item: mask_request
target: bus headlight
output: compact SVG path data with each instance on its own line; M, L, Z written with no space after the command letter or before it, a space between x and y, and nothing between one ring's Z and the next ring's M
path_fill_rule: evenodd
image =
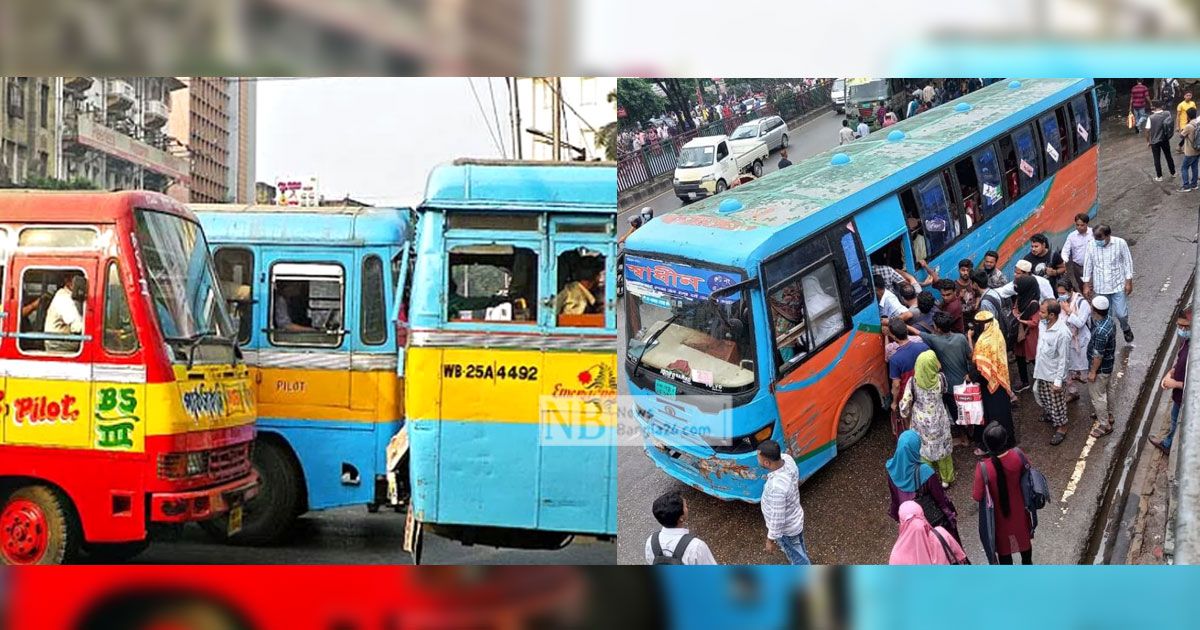
M774 431L775 422L773 421L752 433L732 438L705 438L706 443L717 453L726 454L744 454L754 451L760 443L771 438Z
M195 451L184 453L163 453L158 456L158 477L162 479L181 479L208 473L209 462L208 453L204 451Z

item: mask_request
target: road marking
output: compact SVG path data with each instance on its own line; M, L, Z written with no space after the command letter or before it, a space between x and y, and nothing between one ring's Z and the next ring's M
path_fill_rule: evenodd
M1088 438L1077 462L1073 473L1069 481L1060 502L1064 503L1074 494L1081 479L1086 465L1086 459L1097 438L1089 434ZM1062 511L1066 513L1065 506Z

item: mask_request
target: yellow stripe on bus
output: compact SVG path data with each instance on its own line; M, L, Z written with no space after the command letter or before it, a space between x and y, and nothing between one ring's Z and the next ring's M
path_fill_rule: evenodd
M616 426L616 358L614 353L549 352L521 350L418 347L407 350L406 385L406 412L411 421L445 420L533 424L551 421L566 421L561 416L567 413L576 423Z

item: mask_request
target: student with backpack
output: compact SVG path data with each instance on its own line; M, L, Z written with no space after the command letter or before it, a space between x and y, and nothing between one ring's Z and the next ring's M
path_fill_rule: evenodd
M1047 503L1049 491L1043 476L1030 465L1025 455L1020 449L1006 447L1009 439L1006 428L995 422L984 430L984 443L990 457L976 464L973 497L980 505L980 537L986 554L991 564L1014 564L1014 556L1019 554L1023 565L1032 564L1032 541L1037 522L1036 511Z
M646 542L645 553L647 564L654 565L713 565L717 563L706 543L693 535L683 526L686 522L688 511L686 502L678 491L670 491L660 496L654 501L652 509L655 518L662 526L661 530L651 535Z

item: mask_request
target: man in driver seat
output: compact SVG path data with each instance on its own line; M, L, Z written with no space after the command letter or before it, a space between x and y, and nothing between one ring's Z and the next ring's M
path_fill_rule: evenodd
M298 298L302 297L302 285L298 282L285 282L278 282L273 304L272 315L274 327L277 331L296 332L315 332L316 328L297 323L292 318L292 308Z

